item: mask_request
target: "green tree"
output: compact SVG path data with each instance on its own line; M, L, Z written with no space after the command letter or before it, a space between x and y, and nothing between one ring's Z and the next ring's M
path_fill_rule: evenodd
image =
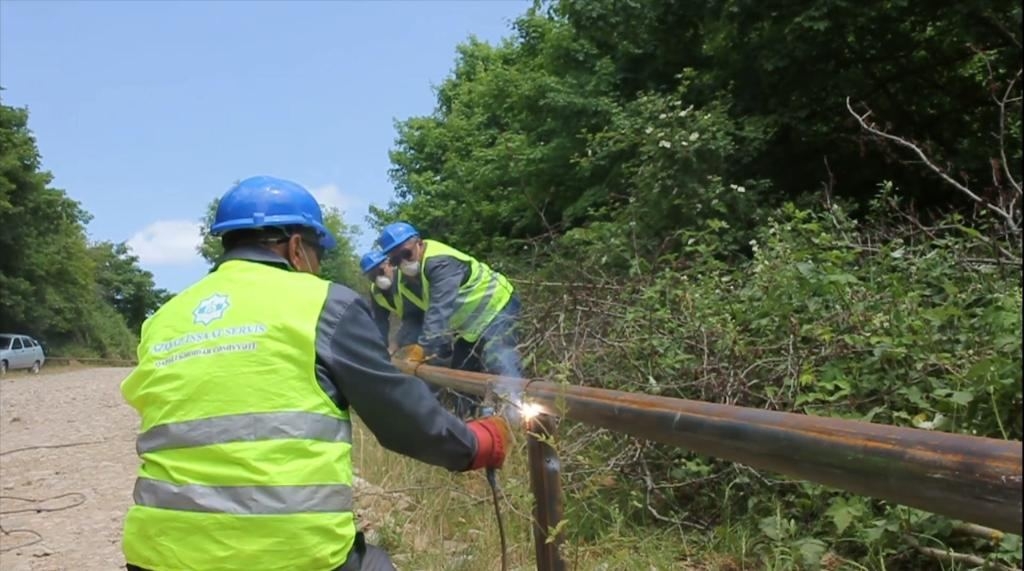
M0 105L0 251L4 252L0 259L0 322L7 328L27 331L50 340L82 341L84 324L95 301L93 284L94 264L88 254L84 226L91 216L61 190L48 187L53 175L40 169L40 160L34 138L28 127L27 110Z
M1009 179L1020 180L1021 148L994 138L1003 116L1006 142L1020 137L1019 87L1021 6L1008 0L964 2L949 10L935 1L880 0L867 4L836 0L807 4L721 0L701 4L664 0L564 0L541 3L517 20L511 37L495 46L471 39L458 48L453 72L438 88L434 113L401 121L392 158L396 198L388 207L371 211L375 225L403 218L472 251L515 253L547 236L598 223L634 223L654 236L667 230L693 229L709 220L706 189L697 188L700 175L757 192L759 206L771 206L819 192L825 182L830 195L851 198L865 208L881 179L893 181L900 194L926 210L973 209L975 202L927 169L905 164L917 158L903 148L868 137L846 110L847 96L890 131L918 143L944 171L996 202L1015 193ZM709 163L699 151L680 161L681 143L652 155L649 144L673 143L671 129L686 122L724 136ZM621 216L623 206L647 200L648 207L641 218ZM669 192L666 209L649 198ZM654 253L675 247L671 240L662 247L647 249ZM995 102L1009 89L1008 106ZM750 220L733 220L728 223L745 228Z
M138 264L139 260L124 243L99 242L90 248L90 253L96 265L96 279L99 295L119 313L133 332L140 332L143 321L172 296L167 290L155 287L152 273L141 268Z
M736 118L763 121L772 126L772 138L748 163L749 171L770 179L780 194L792 196L818 188L832 177L834 192L866 202L880 178L892 179L901 193L924 207L964 204L963 197L938 181L930 171L902 166L907 157L897 149L867 144L844 108L847 96L873 109L873 118L929 148L939 163L951 166L954 176L983 185L992 180L990 160L1000 155L991 133L997 131L999 109L991 99L1008 87L1021 65L1021 4L1007 0L970 0L951 7L937 1L878 0L866 3L829 0L811 3L768 1L717 0L699 4L658 0L638 0L633 2L561 0L551 6L553 17L566 19L577 33L615 63L620 93L627 97L645 90L672 90L680 70L693 68L704 102L728 92ZM1013 145L1012 168L1019 169L1019 145ZM1007 117L1019 126L1019 113Z
M344 223L341 211L333 207L322 205L325 225L337 240L338 246L326 254L321 263L321 276L328 280L348 286L361 291L365 288L365 280L362 279L354 246L354 238L358 231L358 227ZM201 220L202 224L202 241L196 251L212 266L223 254L223 248L219 237L213 236L208 231L212 225L220 198L216 198L208 204L206 213Z
M586 154L587 134L597 132L612 119L616 103L608 96L612 88L610 68L562 22L528 14L517 22L518 39L494 47L474 39L459 47L454 73L438 89L438 106L432 116L413 118L399 124L397 145L391 155L397 200L386 210L372 211L377 225L402 217L455 245L475 252L514 251L522 241L582 223L601 199L593 190L601 174L578 168L577 161Z
M53 175L41 169L39 153L28 125L28 111L0 104L0 253L0 330L24 332L41 339L53 355L129 357L134 349L135 339L127 323L137 330L141 318L167 293L153 288L152 276L138 268L135 259L122 256L123 252L108 244L89 247L84 229L91 216L62 190L49 187Z

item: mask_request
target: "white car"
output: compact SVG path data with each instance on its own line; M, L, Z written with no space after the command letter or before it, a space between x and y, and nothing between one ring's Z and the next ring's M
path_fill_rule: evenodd
M5 375L9 370L22 369L27 369L34 374L38 373L45 362L45 356L42 346L34 339L26 335L12 334L0 334L0 376Z

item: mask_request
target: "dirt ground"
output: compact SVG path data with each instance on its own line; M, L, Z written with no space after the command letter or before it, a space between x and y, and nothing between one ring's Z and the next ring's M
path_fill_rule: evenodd
M0 381L0 528L0 569L6 571L79 570L83 571L125 569L119 542L123 517L131 501L137 459L133 443L138 424L135 412L120 399L119 384L131 369L109 368L79 370L34 376L14 371ZM56 445L60 448L23 448Z
M132 369L122 368L44 370L38 377L14 371L0 381L0 565L0 571L103 571L125 569L120 543L124 515L132 501L132 491L138 460L134 450L138 422L136 414L121 398L118 385ZM353 485L360 502L356 512L363 530L372 541L381 515L408 503L404 496L383 490L357 477Z

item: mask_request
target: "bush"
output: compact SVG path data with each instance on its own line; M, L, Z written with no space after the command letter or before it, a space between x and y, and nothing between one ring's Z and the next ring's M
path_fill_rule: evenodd
M132 360L135 356L138 339L128 328L122 315L106 302L99 302L93 307L89 308L85 321L78 326L79 331L73 335L51 337L46 344L47 354L54 357L64 357L84 359L95 358Z
M558 287L526 284L529 353L535 370L560 381L652 394L1021 440L1021 267L986 257L992 250L986 237L952 217L931 229L883 210L892 204L883 193L871 219L882 221L867 229L845 215L841 206L811 209L787 205L774 212L749 242L752 255L741 263L723 263L736 257L712 226L682 234L681 249L654 262L637 260L629 278L601 263L630 255L621 241L563 242L573 264L579 282ZM826 556L877 562L881 556L897 568L918 569L925 565L905 542L904 533L929 534L957 548L990 550L955 535L948 519L804 483L774 480L748 468L569 424L561 437L574 532L579 538L595 538L627 522L672 522L709 529L747 528L757 538L753 551L765 564L814 567ZM566 273L563 261L536 271L534 282L551 281ZM1020 550L1007 542L993 556L1020 563Z

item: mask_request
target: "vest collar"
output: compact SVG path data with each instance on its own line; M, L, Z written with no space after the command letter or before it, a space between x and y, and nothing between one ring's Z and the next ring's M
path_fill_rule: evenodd
M294 270L288 261L271 250L255 245L245 245L233 249L222 256L211 270L216 271L223 263L234 260L240 260L254 262L272 266L291 271Z

